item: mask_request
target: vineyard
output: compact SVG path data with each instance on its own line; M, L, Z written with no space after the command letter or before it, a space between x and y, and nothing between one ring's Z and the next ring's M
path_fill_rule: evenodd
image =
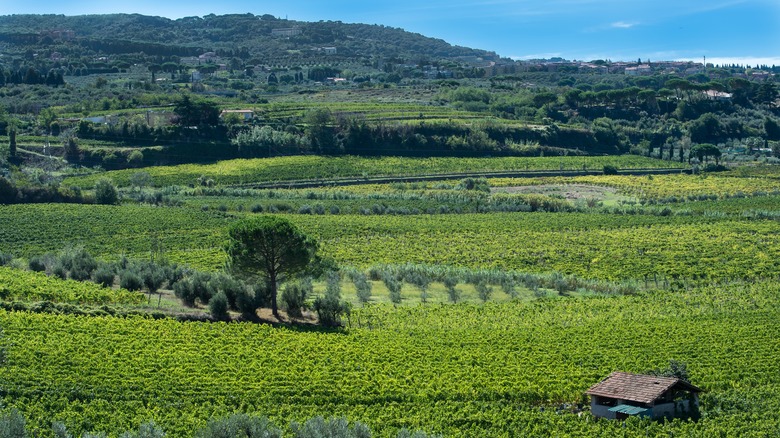
M46 436L51 420L62 421L72 432L103 431L115 433L152 419L172 436L186 436L209 419L237 411L264 414L280 425L317 415L337 415L364 422L385 437L404 426L452 436L631 436L686 435L764 436L774 434L780 426L780 362L780 330L777 324L780 289L774 282L701 288L684 293L658 292L646 295L453 306L376 307L356 312L350 319L372 329L354 327L342 332L303 331L246 324L202 324L138 318L80 317L0 312L8 358L0 380L4 400L24 412L33 428ZM688 362L694 382L707 390L702 399L702 418L699 422L599 421L575 412L585 390L615 369L639 372L666 364L671 359Z
M780 193L780 183L777 179L764 176L753 175L742 177L715 174L691 177L690 175L616 176L598 176L560 177L525 179L491 179L490 184L496 187L505 187L521 185L566 184L587 184L617 188L623 194L647 201L659 200L666 201L677 201L696 200L700 198L725 198L737 196L764 195L769 193L776 194Z
M197 179L202 176L213 179L216 184L232 185L249 183L349 177L388 176L405 176L470 172L558 170L602 170L605 165L611 165L621 169L642 168L684 168L684 164L637 156L571 157L554 157L458 158L449 157L429 158L416 158L394 157L368 158L350 156L340 157L305 156L293 156L264 159L243 159L222 161L214 164L199 165L195 164L146 168L156 186L183 185L195 184ZM82 177L67 178L64 184L86 188L92 188L98 178L111 178L117 185L128 186L137 169L129 169Z
M136 293L102 287L93 283L70 280L62 280L47 276L43 273L26 272L0 266L0 300L7 301L47 301L74 304L139 304L143 299L143 295Z
M291 421L337 416L367 424L378 436L391 437L403 428L454 437L561 436L768 436L780 429L780 326L774 322L780 317L780 214L777 178L764 167L701 175L604 176L498 179L458 178L450 180L293 189L255 189L226 187L248 181L512 170L550 170L615 165L621 168L667 166L666 162L637 157L604 157L444 159L289 157L148 169L157 188L129 187L134 171L109 172L122 189L121 205L31 204L0 206L0 255L13 254L17 268L0 267L0 298L8 310L18 301L23 311L0 310L0 347L6 358L0 373L0 403L20 410L35 436L52 437L51 421L61 421L71 433L104 432L113 437L152 420L173 437L187 437L211 420L239 412L266 416L287 432ZM17 269L34 256L82 247L101 262L157 257L212 274L224 269L226 230L236 220L259 213L282 215L319 242L321 254L342 267L345 299L353 305L339 330L307 325L273 326L243 322L180 322L163 311L180 308L171 290L162 309L140 306L146 295ZM686 362L694 384L704 388L699 421L652 422L635 418L622 423L592 419L583 391L615 370L638 372L664 367L671 360ZM383 273L405 270L427 272L426 298L410 273L402 281L394 301ZM373 287L373 296L364 304L349 276L359 274ZM445 279L456 273L460 303L451 305ZM65 183L90 187L98 176L66 178ZM36 302L86 307L74 314ZM315 296L330 287L318 279L312 289ZM214 179L213 184L194 185L201 176ZM506 278L515 280L513 292L504 288Z
M536 272L556 271L588 278L610 280L645 279L649 276L743 279L768 278L780 273L780 224L775 220L722 216L674 215L670 216L579 213L489 213L483 214L414 215L408 216L360 215L288 215L291 220L319 241L324 254L333 257L339 264L364 268L378 264L422 263L474 268L497 268ZM0 209L0 220L11 225L1 231L0 250L27 257L61 249L69 244L76 244L105 259L115 259L122 254L141 259L148 253L151 239L159 238L169 260L208 270L219 270L225 261L222 249L227 224L252 212L225 212L178 207L172 208L128 205L120 206L50 205L11 206Z

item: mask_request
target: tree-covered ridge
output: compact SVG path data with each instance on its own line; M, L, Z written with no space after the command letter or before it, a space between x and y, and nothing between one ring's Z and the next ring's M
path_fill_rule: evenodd
M257 16L250 14L209 15L202 17L187 17L175 20L134 14L110 14L73 16L57 15L22 15L0 16L0 40L32 43L37 42L73 41L88 46L100 42L103 50L112 53L134 52L133 43L147 43L167 48L180 53L164 53L169 55L192 56L191 50L214 50L244 58L255 55L281 56L294 49L310 49L312 45L336 45L344 57L386 57L415 55L419 58L450 58L462 56L496 59L495 53L451 45L442 40L382 25L351 24L334 21L307 22L279 19L269 15ZM298 28L301 32L291 36L274 35L272 31L284 28ZM62 35L55 32L73 30L73 35Z

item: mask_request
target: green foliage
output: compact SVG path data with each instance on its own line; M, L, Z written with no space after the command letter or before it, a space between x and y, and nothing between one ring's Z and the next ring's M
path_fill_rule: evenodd
M41 272L29 272L6 267L0 267L0 291L5 291L0 299L8 301L49 301L62 303L83 304L136 304L142 302L142 295L135 293L130 293L126 287L119 290L107 289L93 283L70 280L64 280L47 276Z
M389 292L391 302L396 305L400 304L402 300L401 292L402 286L402 282L393 275L391 274L385 274L382 278L385 285Z
M296 422L291 423L292 434L294 438L308 438L312 437L335 438L371 438L371 430L364 424L356 421L352 426L346 418L333 418L326 420L321 417L316 417L308 420L302 425Z
M158 426L153 422L147 422L149 423L144 423L139 426L137 431L129 431L122 434L119 438L164 438L166 435L162 428Z
M308 151L309 146L303 137L288 132L275 130L269 126L258 127L254 126L246 130L241 131L230 141L237 147L240 154L246 157L258 157L278 155L287 155L300 154Z
M210 420L205 428L198 430L195 434L195 438L233 438L237 437L252 438L282 438L281 430L277 428L265 417L250 416L246 414L234 414L227 417L218 419Z
M194 98L185 93L176 103L174 111L177 117L177 124L184 127L199 127L216 126L219 122L220 109L215 102L198 98Z
M119 195L117 189L111 180L107 179L99 179L95 185L95 202L99 204L109 205L118 204L119 202Z
M305 279L297 282L287 284L283 290L281 296L282 306L289 316L296 317L302 317L302 311L307 305L307 299L313 291L311 280Z
M644 372L646 374L665 377L674 377L686 382L691 383L691 377L688 369L686 363L671 359L668 366L664 368L655 369Z
M492 294L492 287L482 282L475 284L475 288L480 298L483 302L487 302L490 298Z
M277 328L266 325L181 323L171 319L85 317L0 311L10 367L4 367L0 382L5 391L3 402L24 412L31 428L48 429L52 418L66 418L74 436L98 429L116 435L138 424L138 418L152 419L172 437L192 436L194 426L232 412L262 412L282 423L323 415L349 418L370 426L378 436L395 436L399 428L432 430L447 436L506 436L507 431L530 436L537 433L581 436L712 435L724 430L747 430L772 435L778 423L777 386L780 371L775 352L780 329L777 324L780 287L772 280L621 296L436 306L370 306L353 310L352 321L370 322L370 328L351 327L339 334ZM560 404L579 404L584 390L616 370L636 372L667 365L671 358L688 364L692 383L707 390L702 397L702 418L697 422L596 422L556 409ZM55 403L63 391L73 391L72 381L79 381L79 391L94 395L76 405ZM72 351L100 360L72 361ZM175 402L180 409L167 410L155 407ZM490 421L469 421L477 414Z
M319 323L325 326L337 326L341 324L341 316L349 310L348 304L341 300L340 274L335 271L331 271L326 274L327 281L327 285L325 294L316 298L313 303L313 309L317 312Z
M606 175L617 175L618 173L618 168L612 165L606 165L604 166L603 167L603 174Z
M13 128L8 132L9 140L9 158L16 158L17 154L17 142L16 138L17 136L17 132L15 128Z
M124 270L119 273L119 283L121 288L131 291L139 291L143 288L144 284L143 279L139 273L134 269L130 268Z
M18 191L14 184L10 180L0 175L0 204L8 204L15 203L17 199Z
M24 418L20 412L16 409L13 408L4 412L0 413L0 438L27 438L29 435L26 429L26 423Z
M287 220L277 216L255 216L233 223L228 231L229 241L226 247L228 262L228 269L235 275L254 281L260 280L267 284L271 292L272 308L274 315L278 317L277 302L277 290L278 284L305 272L317 258L317 243L300 231L297 227Z
M703 143L694 145L690 150L690 156L698 158L701 162L705 160L709 157L715 158L717 164L721 156L721 152L719 148L712 144Z
M371 297L372 284L368 280L368 276L364 273L355 269L347 270L347 274L350 278L354 284L356 290L356 294L359 301L364 304L370 301Z
M464 179L460 181L457 187L458 189L479 191L489 193L490 191L490 185L487 179L483 177L481 178L473 178L469 177Z
M208 304L215 293L214 286L211 282L211 274L203 272L194 272L178 281L174 285L174 292L176 297L182 300L183 304L190 307L194 307L197 299L204 304Z
M221 321L229 320L228 307L228 300L223 292L219 292L209 299L208 305L210 314L214 320Z
M639 156L559 157L455 158L451 157L420 158L394 157L368 158L352 156L331 157L311 156L293 156L266 159L230 160L208 165L189 164L176 166L152 167L144 168L153 178L157 186L188 185L202 177L202 181L211 180L217 184L241 184L308 179L318 179L391 175L402 176L472 172L498 172L516 170L564 170L600 169L605 165L612 165L622 169L639 168L682 168L686 165ZM66 178L66 183L84 188L93 187L97 179L107 175L121 187L131 187L131 178L138 171L128 169L85 177Z
M113 286L115 280L116 274L114 269L110 265L104 264L100 264L96 270L94 274L94 279L96 283L104 287L109 288Z
M79 162L81 158L81 150L77 138L73 136L69 136L65 141L63 146L64 150L64 156L67 161L74 164Z

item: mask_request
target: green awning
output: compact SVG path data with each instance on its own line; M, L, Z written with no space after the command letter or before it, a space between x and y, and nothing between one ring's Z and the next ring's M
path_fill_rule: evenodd
M629 415L648 415L649 409L641 407L634 406L623 404L621 404L616 406L609 409L610 413L611 412L621 413Z

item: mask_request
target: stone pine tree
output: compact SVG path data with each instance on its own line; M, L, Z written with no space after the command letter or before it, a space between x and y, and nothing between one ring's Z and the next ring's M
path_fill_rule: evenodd
M226 248L228 259L228 270L237 276L255 282L264 281L269 291L273 315L279 320L277 300L279 284L289 279L304 273L318 260L317 254L318 246L314 240L307 236L288 220L274 216L257 216L241 220L233 224L228 231L229 238Z

